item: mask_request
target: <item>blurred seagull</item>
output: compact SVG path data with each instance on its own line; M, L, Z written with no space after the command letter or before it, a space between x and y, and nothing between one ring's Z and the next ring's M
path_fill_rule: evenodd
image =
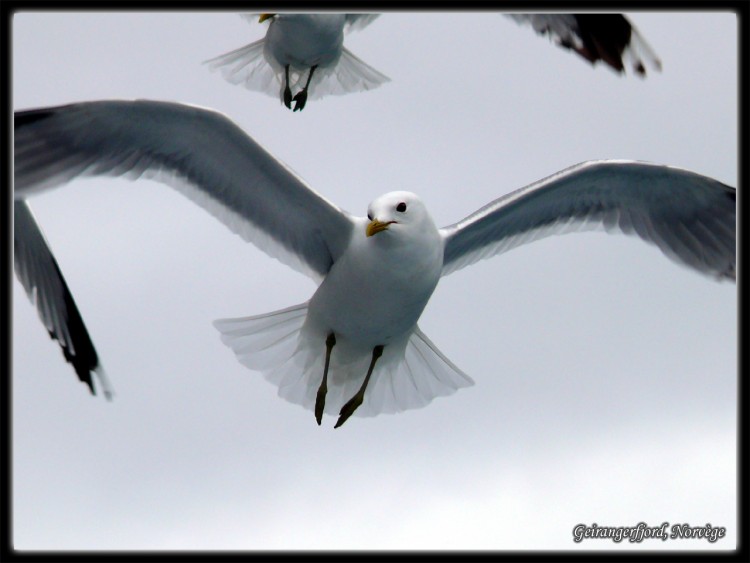
M521 24L529 23L537 33L550 36L561 47L572 50L594 65L599 59L619 73L625 72L625 62L629 62L634 72L641 76L646 76L646 65L661 71L661 63L655 53L623 14L507 14L511 18Z
M377 18L377 14L260 14L259 22L270 21L265 38L205 62L211 70L220 69L225 79L234 84L243 84L247 89L260 91L275 96L280 94L282 102L289 109L294 101L294 111L303 110L308 99L318 99L328 94L337 95L372 89L388 81L388 77L366 64L343 46L344 32L363 28Z
M286 264L314 278L319 284L310 301L269 314L215 321L222 338L243 364L264 374L283 398L313 410L319 425L324 412L338 414L337 428L353 414L368 416L417 408L474 382L443 355L416 324L440 278L470 264L550 234L602 227L640 236L675 261L717 279L735 280L736 190L710 178L677 168L632 161L595 161L578 164L498 199L453 225L438 229L421 200L411 192L391 192L369 203L366 218L349 214L319 195L221 113L192 106L154 101L100 101L15 112L15 269L22 284L35 301L43 322L77 372L98 368L96 354L60 272L29 211L26 197L83 175L123 175L135 179L144 175L170 183L245 239Z

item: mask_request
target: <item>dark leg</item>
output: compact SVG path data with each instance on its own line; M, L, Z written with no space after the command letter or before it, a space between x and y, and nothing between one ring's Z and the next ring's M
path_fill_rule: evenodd
M289 84L289 65L285 65L285 82L283 96L283 100L284 104L287 108L291 109L291 103L292 99L291 90Z
M336 342L334 333L330 333L326 340L326 354L323 378L316 395L315 415L318 425L321 425L322 417L325 405L325 397L327 393L327 377L332 349Z
M363 401L365 391L377 360L383 354L383 345L379 345L374 347L372 355L372 359L366 376L364 381L358 392L343 406L340 412L340 416L335 426L337 428L344 424L344 423L362 403Z
M310 84L313 74L317 67L317 65L311 66L311 68L305 85L303 89L298 92L294 97L295 104L294 111L302 110L305 106L308 94L308 88Z

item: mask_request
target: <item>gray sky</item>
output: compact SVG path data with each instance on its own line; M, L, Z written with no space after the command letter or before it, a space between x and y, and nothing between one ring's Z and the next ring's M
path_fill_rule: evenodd
M421 328L477 385L415 411L353 420L334 432L332 416L318 428L312 413L276 397L276 389L237 361L210 322L217 318L260 314L303 302L315 291L312 281L258 251L176 192L158 183L87 179L30 200L77 301L117 395L112 403L91 397L45 332L19 283L13 283L13 541L17 549L730 549L736 544L736 285L719 283L680 267L640 240L597 232L550 237L462 270L442 279L420 322ZM737 23L733 13L636 13L629 16L664 63L645 80L590 65L506 18L492 14L387 14L345 40L352 52L393 80L374 91L311 101L302 113L289 113L277 99L231 85L199 63L261 37L264 28L230 13L109 13L16 14L13 24L13 106L22 109L96 99L163 99L220 109L318 191L347 210L364 216L368 202L389 190L404 189L419 193L440 226L455 222L497 197L578 162L598 158L638 159L681 166L737 186ZM633 526L640 522L724 526L728 535L714 545L702 540L613 544L610 540L571 541L574 525Z

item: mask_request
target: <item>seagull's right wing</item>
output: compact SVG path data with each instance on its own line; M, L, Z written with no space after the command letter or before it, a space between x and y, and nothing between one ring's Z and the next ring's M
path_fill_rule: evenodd
M648 44L626 17L620 14L507 14L519 24L529 23L536 32L542 35L548 34L561 47L571 49L593 64L601 60L619 73L624 71L623 59L629 61L634 71L641 76L645 76L647 65L661 71L661 62Z
M444 243L443 276L476 261L493 256L525 243L554 234L600 228L631 234L658 246L669 258L700 272L717 278L734 280L736 273L736 190L716 180L683 169L634 161L589 161L574 166L499 198L455 224L440 230Z
M55 186L82 175L126 175L132 178L153 177L171 184L226 224L232 230L282 262L320 281L347 245L352 229L351 217L314 191L226 117L218 112L183 104L149 101L101 101L15 112L15 199L23 199L37 190Z

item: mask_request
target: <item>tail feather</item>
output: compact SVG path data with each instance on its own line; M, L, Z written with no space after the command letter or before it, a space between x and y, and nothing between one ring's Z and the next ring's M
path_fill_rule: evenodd
M277 387L279 396L309 410L314 410L317 391L322 379L325 356L325 342L303 330L307 313L307 303L264 315L214 321L214 325L221 333L221 340L233 350L242 364L254 370L261 371L265 379ZM395 413L426 406L436 397L449 395L461 388L472 385L473 381L444 356L416 326L413 333L403 341L389 344L376 365L362 404L354 414L360 416L373 416L383 413ZM357 392L363 381L370 361L369 353L350 354L345 351L345 339L340 339L331 357L325 413L336 415L344 404Z
M435 398L452 394L459 389L473 385L473 380L445 357L417 326L405 346L401 361L388 363L370 385L365 397L367 404L362 404L360 416L373 416L380 413L394 413L426 406Z
M236 85L242 85L249 90L258 91L275 97L279 96L283 69L272 66L267 60L265 54L265 38L264 38L247 45L204 62L211 71L219 70L226 81Z
M309 99L314 100L327 95L342 95L355 92L370 90L390 81L388 77L363 61L344 47L340 58L336 66L330 69L318 69L313 77L309 91ZM307 75L305 71L304 75L305 79Z
M212 71L220 70L224 79L233 84L243 86L249 90L257 91L283 99L284 68L265 52L265 38L204 62ZM308 99L312 100L319 99L327 95L341 95L376 88L390 79L357 57L344 47L336 66L316 69L309 88ZM295 92L303 87L309 75L310 68L297 68L292 65L290 69L289 86Z
M306 316L307 303L263 315L229 319L221 319L214 322L214 326L220 331L222 341L233 350L242 364L254 370L264 371L278 365L292 355L297 342L297 336Z

